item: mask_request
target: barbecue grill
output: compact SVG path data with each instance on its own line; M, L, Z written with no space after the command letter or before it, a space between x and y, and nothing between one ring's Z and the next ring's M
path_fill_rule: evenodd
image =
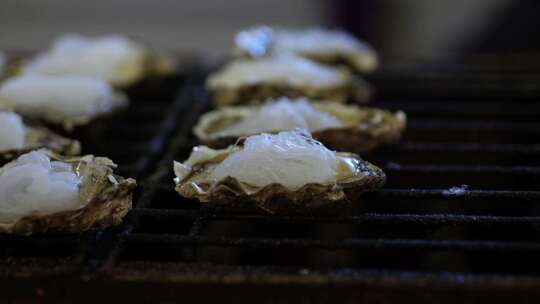
M384 168L389 181L381 191L363 196L363 202L349 214L336 216L278 216L243 213L217 212L180 197L173 189L172 160L185 160L196 141L190 131L199 116L210 108L203 82L208 69L200 67L185 69L171 81L146 85L166 94L156 97L143 86L131 92L134 106L114 120L106 137L99 143L85 143L86 153L103 154L117 161L121 175L137 177L141 185L134 200L135 207L120 226L79 235L0 236L0 283L3 287L0 298L22 302L93 303L100 300L156 303L209 301L279 303L359 302L380 303L413 301L423 303L470 303L481 300L497 303L523 303L540 298L540 207L540 126L537 121L540 116L540 74L530 71L479 68L455 64L411 68L404 66L387 67L370 77L378 91L375 106L406 111L411 121L401 144L380 149L364 158Z

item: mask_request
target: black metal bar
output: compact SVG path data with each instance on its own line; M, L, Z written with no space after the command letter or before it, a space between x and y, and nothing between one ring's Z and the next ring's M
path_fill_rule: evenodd
M351 250L366 249L403 249L426 250L445 250L500 252L540 252L540 244L516 242L476 241L452 240L426 240L404 239L347 239L339 241L330 241L299 239L289 239L243 238L233 238L221 237L223 238L196 237L170 234L163 234L157 235L153 234L135 233L130 236L129 242L151 244L155 245L166 244L169 246L174 245L230 246L236 247L286 249L291 248L305 248L333 250L347 249Z
M384 214L370 213L362 215L346 216L332 216L328 217L320 216L292 216L274 215L270 216L249 214L213 213L209 213L205 215L205 219L218 220L246 220L253 221L318 223L347 223L351 224L366 223L411 223L434 224L477 224L482 225L505 224L540 224L540 216L523 217L507 216L486 216L443 214ZM196 220L201 220L199 210L158 209L148 208L137 208L133 213L139 216L151 216L159 218L176 217L196 218ZM189 232L191 236L199 235L200 225L194 224L194 228L198 233Z

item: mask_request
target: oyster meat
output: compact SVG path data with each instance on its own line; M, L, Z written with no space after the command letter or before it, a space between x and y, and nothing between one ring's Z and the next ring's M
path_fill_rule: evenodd
M212 96L214 103L218 106L238 104L254 104L271 97L275 98L283 96L293 98L303 96L315 99L328 100L342 102L348 99L352 99L360 102L368 100L371 93L370 87L362 80L345 70L319 64L311 60L288 54L283 54L254 60L238 59L228 64L208 77L206 85Z
M119 224L131 207L132 201L132 192L136 185L134 179L126 179L113 174L114 164L110 159L89 155L81 157L65 158L45 150L40 150L24 154L14 161L0 167L0 232L28 235L47 231L76 233L96 228Z
M337 65L344 64L350 67L355 71L365 74L375 70L378 64L378 56L371 46L366 43L359 40L347 32L314 27L315 28L296 29L272 28L265 26L259 26L239 32L235 38L236 51L242 55L246 55L257 58L268 54L290 52L319 62Z
M49 50L38 54L22 68L23 74L54 75L78 75L102 79L117 87L125 87L138 81L143 77L148 67L149 51L146 47L126 37L118 35L109 35L95 38L74 34L68 34L60 37L55 40Z
M282 98L274 100L270 99L262 106L246 106L224 107L202 115L194 129L194 133L202 143L214 148L222 148L235 143L240 138L264 132L271 133L298 128L304 128L309 130L315 138L331 149L359 153L366 153L380 145L386 143L396 142L400 137L406 126L406 116L404 112L400 111L394 113L385 110L328 102L315 102L311 103L305 98L293 99Z
M128 102L126 96L113 90L107 82L99 79L80 76L23 75L6 80L0 87L0 110L12 110L25 117L49 123L62 125L67 130L71 130L76 126L88 124L93 119L107 115L116 110L127 106Z
M18 114L10 112L0 112L0 164L10 161L20 155L37 149L44 148L63 155L72 156L80 154L80 144L78 141L65 138L43 127L31 127L24 124L21 118Z
M225 149L214 150L205 146L195 147L188 160L183 163L175 162L174 166L176 189L179 194L187 198L194 199L216 208L259 210L271 213L309 213L324 210L340 209L352 205L360 193L373 191L383 186L386 179L384 172L377 167L363 160L355 154L335 152L328 149L319 142L313 139L307 130L296 129L291 131L286 131L273 135L265 133L248 137L243 146L231 146Z

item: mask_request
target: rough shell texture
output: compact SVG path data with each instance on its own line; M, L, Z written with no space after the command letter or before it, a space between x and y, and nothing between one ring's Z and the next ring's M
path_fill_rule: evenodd
M197 200L213 208L229 210L238 210L254 212L262 212L276 214L308 214L346 209L357 203L359 194L376 190L383 186L386 180L386 176L380 168L360 159L357 155L349 153L337 153L343 157L351 157L357 159L357 172L353 177L347 178L331 184L323 184L311 183L294 190L288 188L280 184L272 184L262 187L256 187L229 177L217 182L212 181L209 177L217 165L234 150L227 149L212 159L195 165L187 176L181 180L176 179L176 191L184 197Z
M83 157L65 158L48 151L50 158L72 164L76 174L82 177L82 183L79 192L80 197L86 204L80 209L47 214L36 213L25 216L13 223L5 224L0 224L0 233L9 233L25 235L47 232L78 233L88 230L119 224L130 209L132 204L132 193L136 185L136 181L132 179L127 179L113 174L113 170L116 166L110 159L102 157L96 157L89 155Z
M373 89L366 81L356 77L350 76L341 85L330 87L292 86L286 82L282 81L277 81L265 83L247 85L239 87L228 87L224 86L214 87L208 87L213 102L216 107L232 105L251 104L259 104L263 101L269 98L287 97L291 98L306 97L311 99L326 100L338 102L344 102L348 100L352 100L359 103L368 103L371 97Z
M347 151L361 154L371 151L382 144L396 142L401 138L401 134L406 128L406 116L404 112L400 111L393 113L389 111L373 108L359 107L355 105L346 105L329 102L314 102L314 108L334 115L344 126L340 128L327 129L313 132L313 137L320 141L329 148L339 151ZM254 134L239 134L239 136L220 136L216 133L240 121L258 109L258 106L238 106L236 107L226 107L207 113L201 117L194 129L194 133L202 143L213 148L223 148L236 143L240 138ZM284 130L267 130L267 132L274 133Z
M0 152L0 164L4 164L27 152L43 148L62 155L69 156L74 156L79 155L81 150L80 143L76 140L69 139L61 136L45 128L39 127L28 127L25 139L25 144L22 149L12 150Z

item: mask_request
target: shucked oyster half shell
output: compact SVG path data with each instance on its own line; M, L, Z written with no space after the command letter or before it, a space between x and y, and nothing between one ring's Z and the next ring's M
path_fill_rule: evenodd
M315 99L342 102L349 100L362 103L369 101L372 91L371 87L363 80L354 76L347 70L319 64L313 61L289 54L266 57L256 60L238 59L226 65L221 69L208 77L206 84L214 104L218 107L222 106L242 104L255 104L260 103L268 98L275 98L284 96L289 98L304 97Z
M341 126L333 126L321 129L311 130L313 137L331 149L339 151L347 151L362 154L370 151L383 144L397 142L406 126L406 115L403 111L391 112L386 110L335 103L318 101L310 103L314 110L329 114L338 120ZM194 129L194 133L203 144L215 148L223 148L236 143L240 139L261 132L245 132L233 134L224 131L261 111L261 106L236 106L220 108L202 115ZM288 129L288 127L273 129L264 129L259 120L258 127L263 128L262 132L275 133ZM296 103L304 100L301 99L288 101L284 102ZM269 100L266 104L269 104L275 100ZM277 101L283 102L283 99Z
M5 162L13 160L15 157L31 151L44 148L58 154L68 156L75 156L80 154L81 148L80 143L76 140L66 138L55 133L43 127L26 127L26 131L23 148L19 149L13 149L5 151L0 151L0 164L4 164Z
M120 92L115 90L104 80L90 77L71 75L22 75L5 80L0 86L0 110L6 110L13 111L26 118L53 125L61 125L66 131L71 131L76 127L86 125L99 118L108 116L127 107L129 103L127 96Z
M257 58L274 53L289 52L323 63L334 65L345 65L360 73L365 74L375 70L378 64L378 56L374 49L366 43L361 41L350 34L343 31L320 28L290 29L277 27L259 26L239 32L235 38L235 50L239 55Z
M49 49L39 53L22 67L22 73L27 74L50 75L75 75L99 78L105 80L116 88L127 88L142 80L145 76L163 75L173 72L175 63L171 56L160 55L155 53L145 44L129 37L120 35L108 35L93 37L76 34L66 34L55 39Z
M126 179L114 174L113 170L116 166L110 159L103 157L95 157L91 155L80 157L64 157L49 151L43 151L53 161L60 161L71 165L73 171L81 180L78 190L81 206L75 209L51 213L44 213L36 211L18 218L14 221L8 222L0 222L0 233L9 233L27 235L35 233L48 232L79 233L87 230L106 227L119 224L130 209L132 204L132 193L136 185L136 181L130 178ZM16 160L0 167L0 176L7 170L15 166ZM0 209L0 213L5 211Z
M214 172L221 163L234 153L241 151L245 147L231 146L226 149L214 150L205 146L195 147L189 159L185 163L174 162L176 190L179 194L187 198L197 200L204 204L216 208L239 210L262 211L269 213L317 213L321 211L338 210L354 205L360 193L374 191L383 186L386 180L384 172L379 168L361 159L357 154L336 152L336 157L340 160L334 182L309 182L297 187L292 187L276 182L260 186L228 176L220 180L214 179ZM321 145L310 137L307 139L316 145ZM251 167L245 170L256 170ZM259 136L269 136L267 133ZM264 174L273 174L266 171Z

